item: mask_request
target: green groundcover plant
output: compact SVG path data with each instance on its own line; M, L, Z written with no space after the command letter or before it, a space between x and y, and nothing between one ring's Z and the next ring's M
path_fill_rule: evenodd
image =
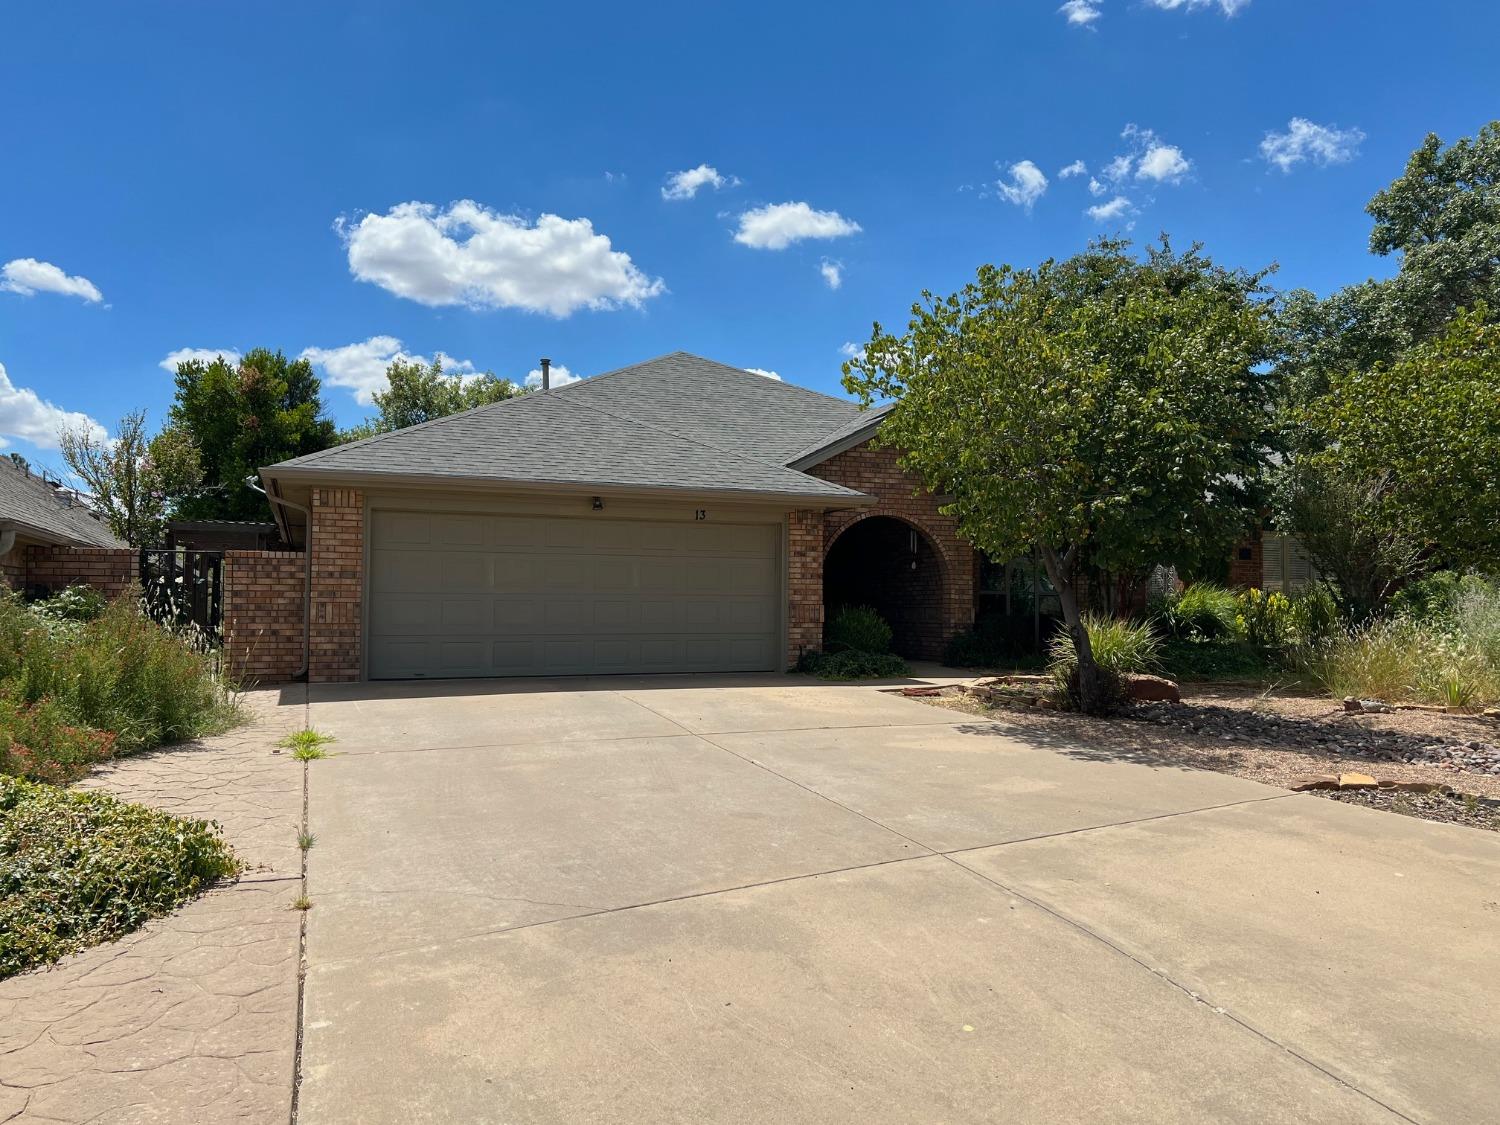
M216 881L236 875L240 865L214 823L179 818L96 791L76 791L0 775L0 979L52 962L73 952L127 933L151 918L170 912Z

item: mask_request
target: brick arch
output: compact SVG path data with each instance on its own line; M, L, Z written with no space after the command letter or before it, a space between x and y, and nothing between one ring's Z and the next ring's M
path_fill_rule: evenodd
M822 596L825 627L842 605L864 605L876 609L892 626L894 651L911 659L940 659L951 631L949 607L952 600L953 564L942 544L916 520L876 509L843 521L825 535L822 562Z
M839 514L843 519L837 519L831 516L825 521L825 540L823 554L825 560L836 542L853 527L872 518L889 518L905 524L915 529L924 536L939 557L945 585L949 580L954 565L950 549L934 529L924 524L920 517L879 507Z

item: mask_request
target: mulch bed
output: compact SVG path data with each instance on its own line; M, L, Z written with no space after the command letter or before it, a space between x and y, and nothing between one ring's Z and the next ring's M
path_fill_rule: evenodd
M1465 800L1457 795L1435 792L1422 794L1363 789L1336 791L1317 791L1316 795L1343 802L1357 804L1403 815L1500 832L1500 802L1488 800Z

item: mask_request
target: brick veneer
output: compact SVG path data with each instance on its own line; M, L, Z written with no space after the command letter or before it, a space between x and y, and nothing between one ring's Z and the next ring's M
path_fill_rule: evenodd
M303 629L305 561L304 554L255 550L225 551L223 562L223 653L228 676L244 684L284 682L291 679L301 668L303 656Z
M1261 536L1257 533L1253 539L1236 545L1232 554L1229 571L1229 587L1238 589L1264 588L1263 551ZM1241 558L1241 552L1249 550L1249 559Z
M823 631L822 564L824 549L824 514L820 511L799 510L789 513L787 656L788 666L794 665L804 651L821 648Z
M311 498L312 599L309 678L311 682L340 682L358 680L361 674L361 622L363 587L364 529L364 497L360 490L314 488Z
M792 512L792 549L789 556L788 654L793 660L803 647L821 647L823 616L823 561L836 538L854 523L875 516L892 516L917 528L927 538L942 564L942 588L938 595L940 624L939 635L924 639L924 656L935 655L953 634L972 625L978 565L976 551L957 536L956 520L939 512L940 501L897 465L895 450L877 449L867 444L842 452L809 469L808 473L876 497L879 502L874 507L824 513L820 538L811 527L800 530L801 547L818 561L814 568L809 557L798 559L799 518L808 513Z
M77 585L92 586L110 599L139 590L139 553L131 548L83 548L37 545L25 547L25 569L24 584L28 587L41 586L55 592Z

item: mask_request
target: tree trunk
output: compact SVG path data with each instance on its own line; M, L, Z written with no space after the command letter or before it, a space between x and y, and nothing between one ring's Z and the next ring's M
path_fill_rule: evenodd
M1070 548L1061 558L1051 547L1043 547L1040 552L1049 577L1058 594L1066 628L1072 641L1077 660L1079 707L1087 714L1103 714L1109 710L1113 694L1108 691L1104 675L1094 659L1091 643L1079 607L1073 575L1073 564L1076 548Z

